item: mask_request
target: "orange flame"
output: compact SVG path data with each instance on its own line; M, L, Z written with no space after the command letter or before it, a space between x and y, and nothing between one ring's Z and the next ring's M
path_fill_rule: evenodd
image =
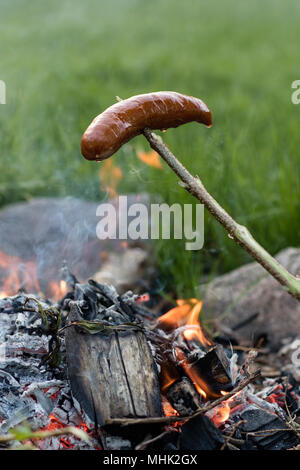
M138 157L141 161L149 166L159 169L162 169L162 165L161 161L157 152L153 150L154 151L146 152L138 151L137 153Z
M227 421L230 415L230 407L229 403L225 402L219 406L217 411L212 418L213 423L218 427L219 426L223 423Z
M162 363L161 368L160 375L161 385L161 389L162 393L166 392L172 384L176 382L180 377L179 374L174 367L173 367L169 364L167 365Z
M165 416L179 416L179 414L172 406L170 402L163 397L162 402L163 411Z
M2 284L0 294L0 299L10 295L15 295L22 287L28 292L33 292L38 293L40 290L39 284L37 278L37 274L36 263L33 261L24 261L17 256L11 256L3 252L0 252L0 267L3 272L5 279Z
M186 373L189 377L193 383L198 393L199 393L205 400L210 392L210 391L206 384L205 383L201 378L197 372L193 367L186 359L184 353L178 348L176 348L176 355Z
M67 284L66 281L62 280L59 283L55 281L50 281L47 288L47 296L52 299L58 301L63 298L66 294L68 290Z
M105 160L100 169L98 173L100 179L103 185L103 187L108 193L109 197L114 198L118 197L117 188L122 177L122 169L114 164L114 160L110 158L110 159Z
M170 310L165 314L161 316L158 320L159 324L169 330L178 328L183 326L187 326L186 327L183 333L184 338L189 341L195 340L200 342L205 347L211 345L210 341L205 337L201 328L198 318L202 308L203 303L199 299L192 298L188 300L180 299L176 301L177 305L178 306Z

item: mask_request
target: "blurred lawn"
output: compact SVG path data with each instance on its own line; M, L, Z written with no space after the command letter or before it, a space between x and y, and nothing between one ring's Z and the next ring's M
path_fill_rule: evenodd
M116 95L126 98L134 94L160 90L173 90L198 96L207 102L213 113L214 126L210 129L194 124L166 132L164 138L172 150L192 172L197 173L214 196L239 222L247 224L257 239L273 253L288 245L299 245L300 233L299 127L300 107L291 104L291 82L299 78L299 35L300 3L296 0L209 0L113 0L109 1L89 0L51 0L0 0L0 78L7 83L7 105L0 106L1 158L0 185L0 205L39 195L72 195L99 200L105 195L99 191L98 164L88 162L81 157L79 146L81 135L93 117L113 102ZM185 252L181 241L160 241L155 246L161 274L157 285L164 290L174 287L179 295L193 295L195 285L200 282L203 270L228 271L249 259L226 235L224 231L211 217L207 215L205 248L198 252ZM137 148L148 149L145 140L139 137L123 148L114 159L124 172L124 178L119 188L120 192L147 191L154 195L159 193L166 202L192 202L192 197L177 185L175 176L165 167L163 171L147 167L137 159L135 153Z

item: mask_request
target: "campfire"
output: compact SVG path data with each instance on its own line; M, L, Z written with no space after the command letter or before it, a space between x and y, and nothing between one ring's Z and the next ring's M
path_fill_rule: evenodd
M61 297L59 301L45 299L39 292L37 283L34 295L23 290L13 295L3 289L11 284L3 283L0 304L1 358L0 381L0 440L2 448L75 449L153 449L164 450L207 449L282 449L293 448L299 444L299 434L295 418L300 409L300 386L291 378L262 378L253 366L256 356L255 352L233 352L230 345L221 344L206 333L199 320L203 306L197 298L177 300L176 306L159 315L153 313L147 306L149 295L135 295L130 291L120 295L113 286L91 280L84 285L71 276L72 282L64 282L59 286ZM10 265L10 275L16 280L20 268L15 264L16 273Z

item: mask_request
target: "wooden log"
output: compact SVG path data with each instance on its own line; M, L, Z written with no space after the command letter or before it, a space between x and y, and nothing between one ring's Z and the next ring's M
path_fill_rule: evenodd
M98 426L103 426L108 420L114 418L162 416L162 410L160 390L155 363L145 336L141 330L117 331L106 333L89 334L81 331L75 325L66 329L66 350L68 373L73 398L78 402L90 420ZM80 308L74 301L70 313L70 322L82 320Z

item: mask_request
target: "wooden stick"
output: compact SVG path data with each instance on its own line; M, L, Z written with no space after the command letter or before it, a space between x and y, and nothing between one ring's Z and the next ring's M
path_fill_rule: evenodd
M144 134L150 145L166 162L181 180L181 186L185 189L202 203L219 223L225 228L231 238L241 246L289 292L293 296L300 301L300 279L290 273L274 258L255 240L247 228L237 223L220 205L209 193L206 189L198 176L192 176L167 147L159 136L155 134L149 129L145 129Z

